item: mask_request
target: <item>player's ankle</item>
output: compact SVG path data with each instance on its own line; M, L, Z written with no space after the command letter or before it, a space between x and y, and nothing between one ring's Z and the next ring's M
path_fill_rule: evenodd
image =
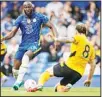
M19 70L18 70L14 68L12 69L13 73L13 77L16 79L17 79L18 73Z
M71 89L69 87L62 85L60 85L60 84L55 87L55 92L67 92Z
M69 83L65 86L69 89L73 88L72 87L72 84Z
M18 84L20 88L24 83L24 81L17 81L16 80L15 85Z
M39 91L42 91L43 87L43 85L38 85L37 88Z

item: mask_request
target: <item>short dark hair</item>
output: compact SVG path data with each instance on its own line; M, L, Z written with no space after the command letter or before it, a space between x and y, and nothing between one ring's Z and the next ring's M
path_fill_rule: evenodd
M86 35L86 28L84 24L80 24L76 25L76 30L80 33L82 33Z

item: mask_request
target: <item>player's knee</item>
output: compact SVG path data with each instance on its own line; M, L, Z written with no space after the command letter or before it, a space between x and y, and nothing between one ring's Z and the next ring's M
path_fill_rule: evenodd
M28 50L27 53L26 51L24 55L29 57L30 61L32 58L32 57L34 54L32 51Z
M51 67L46 70L46 71L50 73L50 77L51 76L55 75L53 73L53 67Z

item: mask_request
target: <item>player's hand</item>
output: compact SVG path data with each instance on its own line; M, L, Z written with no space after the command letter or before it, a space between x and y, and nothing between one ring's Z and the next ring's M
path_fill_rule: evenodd
M89 80L85 80L84 85L84 86L89 87L91 83L91 81Z

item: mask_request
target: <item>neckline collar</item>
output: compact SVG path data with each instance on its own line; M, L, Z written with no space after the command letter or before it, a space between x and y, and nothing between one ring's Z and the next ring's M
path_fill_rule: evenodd
M36 14L33 12L30 19ZM24 13L24 15L27 19L29 17Z

